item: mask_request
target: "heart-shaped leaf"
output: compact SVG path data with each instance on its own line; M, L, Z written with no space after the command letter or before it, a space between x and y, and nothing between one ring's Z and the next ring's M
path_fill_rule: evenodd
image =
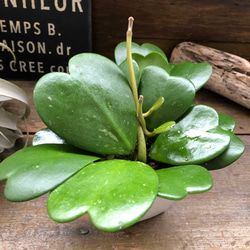
M169 72L168 65L167 61L165 60L163 56L158 53L154 52L151 52L145 56L140 54L134 53L133 56L133 65L135 78L137 86L138 87L140 83L141 75L144 69L149 66L157 66L161 68L162 68L168 72ZM128 80L130 80L129 77L128 69L127 60L124 60L119 66L122 70L126 76Z
M53 189L66 180L86 165L100 158L99 157L80 154L80 150L68 145L50 144L44 144L25 148L18 151L6 159L1 163L0 174L0 180L8 179L7 180L4 192L6 198L11 201L24 201L32 199L42 195L47 192Z
M89 215L94 225L101 230L110 231L121 230L133 224L141 218L150 208L156 197L158 189L158 177L154 170L149 166L140 162L134 162L122 160L112 160L108 161L103 161L91 164L80 171L70 179L54 190L50 195L48 199L48 213L53 220L60 222L64 222L71 221L88 212Z
M50 73L42 77L38 82L34 90L34 102L37 110L40 116L49 129L56 133L60 137L75 146L92 152L106 154L128 154L134 149L137 136L137 121L135 105L131 90L128 81L118 66L108 59L99 55L86 53L77 55L70 59L69 66L70 75L63 73Z
M198 164L205 162L214 158L221 154L229 146L230 140L228 133L219 127L219 120L218 113L210 107L203 105L193 105L177 123L172 129L158 136L150 151L150 157L155 160L174 165L179 165Z
M214 170L223 168L231 164L239 158L243 153L245 149L245 146L241 139L239 138L234 134L230 132L228 132L228 133L230 137L230 143L228 148L218 156L211 160L207 162L200 164L203 166L207 169L210 170Z
M151 52L145 56L138 54L134 53L133 56L133 60L135 60L139 66L140 71L141 75L143 71L146 67L151 66L157 66L164 69L165 71L169 72L168 62L165 59L161 54L155 52Z
M173 121L177 120L180 116L186 112L192 103L195 95L195 89L192 83L188 80L184 78L171 76L163 69L159 67L154 66L150 66L145 68L143 72L141 77L141 81L139 90L139 94L143 95L144 99L143 104L143 112L147 112L158 99L162 96L165 100L161 107L146 118L147 127L149 130L153 130L162 124L168 121Z
M132 42L132 46L131 51L132 49L132 54L135 53L145 56L151 53L152 52L156 52L162 56L165 60L167 63L168 61L168 60L165 54L160 48L155 45L149 43L145 43L141 45L141 46L134 42ZM127 53L126 42L122 42L118 44L115 49L115 60L118 65L120 65L127 57Z
M211 174L204 168L200 166L196 165L188 165L186 166L179 166L163 169L157 170L156 172L159 178L159 185L158 196L169 199L178 200L182 199L189 193L199 193L207 191L212 188L213 184L213 180Z
M188 62L184 62L174 66L171 70L170 75L175 76L183 77L186 78L191 81L194 85L197 91L208 81L212 74L212 67L210 64L206 63L196 63Z

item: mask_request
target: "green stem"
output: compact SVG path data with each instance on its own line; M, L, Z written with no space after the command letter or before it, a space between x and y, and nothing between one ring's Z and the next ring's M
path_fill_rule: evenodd
M137 118L139 114L139 104L137 87L136 82L133 65L132 52L132 31L134 18L133 17L129 17L128 22L128 27L126 39L127 57L127 62L129 75L131 88L133 95L134 101L136 106ZM140 122L138 119L138 125L137 132L138 130L137 141L137 160L143 162L147 162L147 151L146 146L145 135Z
M134 18L133 17L129 17L128 22L128 27L126 39L127 55L127 60L130 83L134 99L136 107L137 115L138 113L138 95L136 82L133 65L132 56L132 31Z
M138 145L137 148L138 146L137 160L145 163L147 162L147 153L145 137L143 130L139 122L138 123L138 129L137 127L138 135L138 142L137 140Z
M143 97L141 94L138 101L138 119L140 123L141 127L143 131L146 136L151 137L155 135L154 133L148 131L146 127L146 124L142 110Z

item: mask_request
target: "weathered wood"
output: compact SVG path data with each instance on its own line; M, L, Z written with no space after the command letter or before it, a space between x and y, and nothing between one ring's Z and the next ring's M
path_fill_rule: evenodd
M121 250L130 249L160 250L171 249L202 249L206 250L219 249L250 249L250 216L249 212L250 202L249 196L250 192L250 172L249 168L250 138L249 134L240 137L246 145L246 151L240 159L225 169L212 172L214 179L214 186L209 192L202 194L190 195L181 201L177 201L164 213L152 219L141 222L125 230L113 233L108 233L97 230L92 224L88 216L86 215L70 223L66 223L62 224L54 222L48 217L46 209L47 194L34 200L28 202L12 203L3 198L4 181L0 183L0 249L14 249L18 250L27 249L52 249L56 250L67 249L71 250L86 249L117 249ZM87 235L81 235L81 228L90 230ZM246 117L249 121L250 117Z
M174 64L178 64L182 62L189 61L196 63L206 62L210 64L213 68L213 72L211 77L204 87L217 93L232 100L241 105L249 109L250 107L250 63L246 60L238 56L232 54L208 47L194 43L190 42L184 42L177 45L174 49L172 53L170 61Z

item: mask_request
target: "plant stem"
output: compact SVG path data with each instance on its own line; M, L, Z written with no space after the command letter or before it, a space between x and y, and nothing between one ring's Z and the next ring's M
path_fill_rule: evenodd
M133 17L129 17L128 22L128 27L126 39L127 57L128 70L129 74L131 89L133 94L134 100L136 106L137 118L139 115L139 104L137 87L135 77L133 65L132 52L132 31L134 18ZM137 137L137 160L143 162L147 162L147 153L145 136L139 119L138 118Z
M147 162L147 153L145 137L143 130L139 122L138 123L138 129L137 127L138 134L138 138L137 145L138 143L137 149L138 151L137 156L137 160L145 163Z
M127 57L128 71L129 73L130 83L134 99L136 107L137 115L138 113L138 93L137 88L134 71L132 57L132 31L134 18L133 17L129 17L128 22L128 27L126 39Z
M146 136L151 137L155 135L154 133L148 131L146 127L146 123L142 112L143 96L141 94L138 100L138 119L140 123L141 127L143 131Z

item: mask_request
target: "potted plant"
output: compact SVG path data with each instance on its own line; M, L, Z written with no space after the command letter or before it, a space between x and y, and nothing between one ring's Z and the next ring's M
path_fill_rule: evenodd
M68 222L88 213L94 225L99 229L107 231L121 230L134 224L144 216L158 197L168 200L181 200L189 193L200 193L209 190L214 183L209 171L225 167L238 159L244 150L244 143L233 134L235 123L233 119L216 111L209 106L192 104L195 94L206 82L212 74L212 67L206 63L195 64L187 62L176 65L169 63L163 51L155 45L147 44L140 46L132 41L133 18L129 17L127 41L118 44L115 50L115 63L101 55L90 53L78 54L69 60L69 74L57 72L46 74L37 83L34 90L34 101L37 112L48 128L40 131L34 136L33 146L18 151L3 161L0 166L0 180L7 180L4 192L6 198L11 201L27 201L49 192L47 207L49 217L58 222Z
M17 121L24 120L27 126L26 120L29 115L30 111L28 100L27 96L24 91L17 86L10 82L4 79L0 78L0 153L4 151L4 149L10 148L14 146L16 139L23 137L21 130L17 126ZM24 111L21 115L12 113L6 110L3 106L4 103L11 100L15 100L24 104L25 106ZM2 43L0 43L0 47L2 47L6 49L12 54L14 61L17 61L13 52L9 47ZM27 145L27 139L25 143ZM28 132L28 127L27 130Z

